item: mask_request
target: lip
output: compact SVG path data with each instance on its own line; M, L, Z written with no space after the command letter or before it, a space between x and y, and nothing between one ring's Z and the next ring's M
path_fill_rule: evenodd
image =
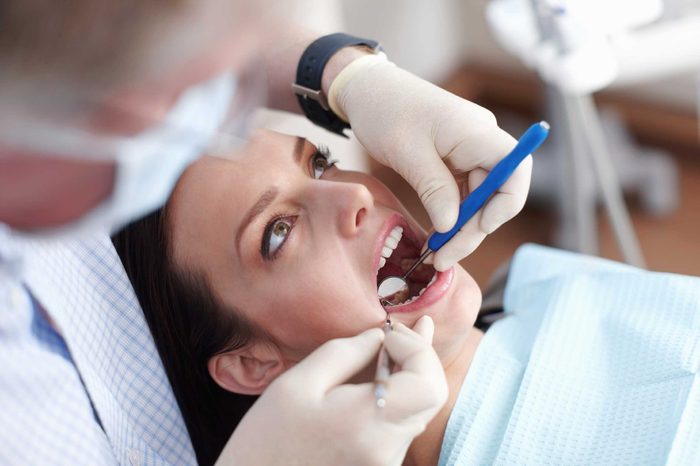
M437 276L434 282L420 296L410 303L393 306L388 306L384 308L387 313L407 313L427 307L440 300L449 290L454 277L454 268L451 268L443 272L437 272ZM421 248L425 240L421 241L405 219L400 214L392 214L385 222L380 230L375 247L373 266L375 285L378 272L382 249L385 243L386 238L397 225L403 227L403 235L413 243L417 248Z
M451 286L454 276L454 266L446 271L442 272L437 272L437 276L433 284L426 288L423 294L410 303L393 306L388 306L384 308L388 313L408 313L428 307L441 299L446 295Z

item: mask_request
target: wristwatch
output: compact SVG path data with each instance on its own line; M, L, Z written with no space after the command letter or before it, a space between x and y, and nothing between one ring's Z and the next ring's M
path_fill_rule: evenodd
M331 57L340 49L350 46L365 46L377 53L383 50L377 41L360 38L342 33L334 33L317 39L307 47L299 60L295 83L292 84L292 90L297 96L300 105L306 117L314 123L342 136L347 137L344 133L345 129L350 128L349 124L339 118L331 109L328 103L327 96L323 93L321 83L324 68Z

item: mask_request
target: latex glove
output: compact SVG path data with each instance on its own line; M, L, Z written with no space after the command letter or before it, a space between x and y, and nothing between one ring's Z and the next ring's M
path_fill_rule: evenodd
M516 143L515 139L498 127L495 117L490 111L446 91L399 68L378 56L368 55L352 62L335 77L329 91L329 100L334 111L349 122L357 138L375 159L397 171L415 189L427 211L435 229L442 232L452 228L457 219L461 192L465 195L479 185L497 162L510 152ZM433 262L436 269L445 270L470 253L491 233L518 213L525 203L530 183L532 160L528 157L488 203L467 223L457 235L434 255Z
M337 465L400 465L412 440L422 432L446 401L447 386L442 366L431 345L433 330L432 319L424 317L416 325L413 331L400 324L386 338L386 347L391 357L402 369L392 375L388 387L385 408L379 409L375 403L372 383L350 384L343 383L376 359L383 337L382 330L373 329L352 338L333 340L323 345L301 362L281 376L269 387L242 420L216 464L231 464L247 466L328 464Z

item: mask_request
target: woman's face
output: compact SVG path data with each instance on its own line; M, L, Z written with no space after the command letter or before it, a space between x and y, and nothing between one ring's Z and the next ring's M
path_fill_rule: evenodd
M328 166L325 156L306 140L261 130L254 134L243 155L233 159L206 157L198 161L187 170L179 182L170 201L170 225L175 262L180 268L205 274L218 298L266 332L290 366L329 339L354 335L371 327L380 327L387 316L377 297L378 271L386 238L403 226L403 236L379 276L385 275L417 255L427 236L386 186L372 176ZM453 270L440 274L421 296L409 304L388 309L393 320L412 326L421 315L429 314L436 325L434 345L443 361L461 351L480 304L480 292L474 280L458 265ZM418 271L414 291L423 288L434 274L431 266Z

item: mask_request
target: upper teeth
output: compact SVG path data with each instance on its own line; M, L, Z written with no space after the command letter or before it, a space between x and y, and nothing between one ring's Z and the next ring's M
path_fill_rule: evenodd
M401 226L395 226L385 240L384 246L383 246L379 263L379 267L380 269L386 264L386 260L390 257L402 237L403 229Z

